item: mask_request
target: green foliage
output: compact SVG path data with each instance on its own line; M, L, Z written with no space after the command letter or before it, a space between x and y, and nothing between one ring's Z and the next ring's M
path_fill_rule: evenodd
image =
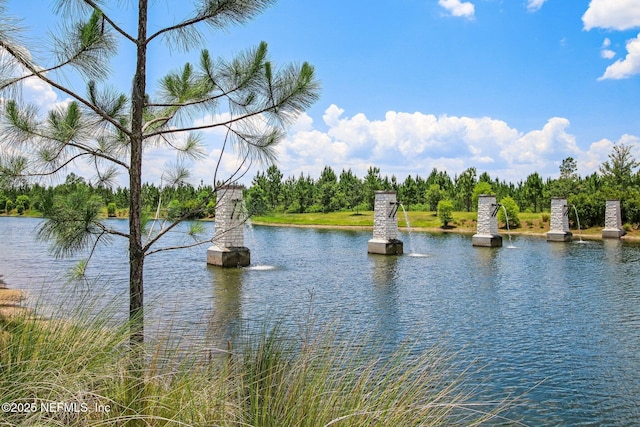
M436 211L438 203L443 199L445 195L445 191L441 188L439 184L436 183L429 185L429 186L425 193L425 199L429 206L429 211Z
M605 161L599 168L606 186L618 191L620 193L624 193L631 185L633 181L633 171L640 166L640 162L634 158L632 152L633 145L618 144L613 146L613 151L608 156L609 160ZM619 198L623 198L623 194L618 194Z
M107 213L109 217L116 217L117 206L116 205L114 202L112 202L107 205Z
M21 195L17 197L15 205L18 210L24 212L24 211L29 209L30 207L30 199L28 195Z
M627 194L624 200L622 200L621 205L622 214L623 222L627 222L633 225L637 229L640 225L640 190L636 189L631 189Z
M539 211L544 191L544 183L542 179L538 173L534 172L528 176L524 184L522 189L523 193L523 197L529 205L533 207L533 212Z
M57 257L66 257L83 250L89 249L100 240L108 237L105 229L100 222L100 216L102 205L101 199L97 196L92 194L87 186L81 186L74 191L56 199L53 208L46 215L48 220L41 225L38 232L38 238L54 242L50 248Z
M478 199L480 195L494 195L495 193L490 182L484 181L479 181L475 186L473 190L473 205L477 210Z
M473 202L473 194L475 186L477 182L477 172L475 167L470 167L461 173L457 178L455 182L456 200L459 204L460 207L468 212L472 212Z
M264 189L258 185L254 185L248 190L247 195L247 199L246 203L247 209L250 215L263 215L268 212L269 201Z
M594 194L580 193L572 196L566 201L570 205L569 214L569 218L576 229L579 221L580 227L582 228L598 226L603 226L605 217L606 200L600 192ZM578 217L576 217L576 209L578 213Z
M507 215L508 217L509 228L511 229L520 227L520 221L519 217L520 209L518 205L512 197L508 196L501 199L499 203L504 207L499 209L497 218L499 222L506 224L507 222ZM506 208L506 216L505 215L505 210Z
M437 209L437 215L440 220L443 227L447 227L452 220L453 220L453 216L454 206L452 201L447 199L448 200L442 200L438 202Z

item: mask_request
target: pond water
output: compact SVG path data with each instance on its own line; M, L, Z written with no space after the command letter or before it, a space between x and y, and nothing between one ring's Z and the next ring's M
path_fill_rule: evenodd
M517 397L517 404L504 415L528 425L632 425L640 422L640 245L628 242L607 241L548 243L543 238L512 236L513 248L473 248L469 235L412 233L410 246L407 234L400 233L406 248L412 247L421 254L387 257L365 253L371 232L255 226L245 239L252 252L252 265L244 269L225 270L206 265L206 245L186 250L165 252L147 258L144 297L153 306L148 315L150 334L169 329L204 337L209 329L228 331L241 321L276 319L292 330L303 327L310 317L325 323L335 321L342 330L369 334L395 346L407 339L417 340L418 349L437 344L460 360L460 369L472 362L470 377L480 401L494 402ZM75 260L55 260L49 253L47 244L34 239L38 219L0 217L0 273L11 287L27 290L34 298L42 292L59 307L70 307L85 294L99 295L101 301L115 301L115 307L126 316L128 279L126 242L120 238L99 249L87 273L95 279L91 285L65 285L65 275ZM127 221L111 220L110 226L124 230ZM179 232L171 235L171 245L186 238ZM213 224L206 223L207 235L213 235Z

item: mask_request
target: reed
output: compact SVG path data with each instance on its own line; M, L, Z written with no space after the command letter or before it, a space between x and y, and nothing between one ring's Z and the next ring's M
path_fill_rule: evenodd
M37 404L34 411L2 411L0 425L17 426L93 426L116 425L173 426L399 426L474 425L496 416L504 407L494 407L491 412L479 412L468 405L472 398L465 390L464 377L452 377L450 360L436 348L419 352L409 342L389 354L381 343L362 337L338 338L329 326L299 340L276 327L258 331L246 329L229 349L211 352L175 337L150 343L146 349L142 387L135 396L131 394L132 373L128 371L128 325L115 326L113 317L108 310L96 315L79 314L72 321L56 316L43 320L27 314L0 320L3 344L0 356L0 403Z

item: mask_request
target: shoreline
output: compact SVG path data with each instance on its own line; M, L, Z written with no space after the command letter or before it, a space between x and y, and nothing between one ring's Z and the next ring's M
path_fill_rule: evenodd
M302 224L274 222L256 221L252 221L252 225L274 227L309 228L324 229L372 231L374 226L354 225L340 225L318 224ZM477 231L468 229L459 229L453 228L445 229L437 227L411 227L411 231L430 233L449 233L473 235ZM500 229L499 234L506 237L510 234L513 236L529 236L542 238L546 238L547 232L511 231ZM581 238L584 240L603 240L600 229L597 234L585 233L584 230L580 234L572 231L574 240L578 240ZM640 236L634 236L624 235L619 240L626 241L640 241ZM408 227L399 226L398 230L407 231Z

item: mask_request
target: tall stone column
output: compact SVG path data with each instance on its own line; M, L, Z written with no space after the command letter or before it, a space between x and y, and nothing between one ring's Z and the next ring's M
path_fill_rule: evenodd
M498 232L497 213L500 206L496 201L496 196L492 195L480 195L478 199L477 226L477 233L472 236L472 245L482 247L502 247L502 237Z
M622 228L622 224L620 202L619 200L606 200L605 221L605 227L602 231L602 238L618 239L627 233Z
M368 253L388 255L399 255L403 254L403 242L397 239L398 232L397 215L399 204L396 199L396 191L375 191L373 238L368 241Z
M569 230L568 213L569 215L569 207L565 198L552 198L551 203L550 225L550 229L546 236L547 236L547 241L556 242L570 242L572 239L572 234Z
M246 220L246 214L243 203L242 186L236 185L230 185L220 189L218 193L215 220L215 228L213 244L207 251L207 263L213 265L225 267L241 267L250 265L250 250L244 246L244 224Z

